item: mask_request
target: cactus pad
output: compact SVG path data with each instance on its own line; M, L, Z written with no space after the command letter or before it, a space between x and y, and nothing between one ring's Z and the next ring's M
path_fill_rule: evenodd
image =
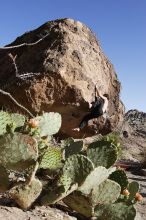
M73 142L66 146L65 145L64 153L65 159L69 157L70 156L75 155L73 154L77 154L81 152L83 148L83 141L73 141Z
M128 187L128 190L130 194L128 200L131 201L135 199L135 196L136 194L139 190L139 183L135 181L134 181L130 183Z
M98 186L101 183L107 179L109 174L107 169L104 167L100 167L102 166L95 168L94 170L90 172L90 173L86 178L84 182L84 183L77 189L83 193L83 194L88 195L92 192L93 188Z
M49 113L43 113L43 115L41 116L36 117L36 120L40 121L39 122L40 133L41 137L46 136L50 136L58 132L61 126L61 115L58 113L51 112Z
M54 146L55 147L51 146L53 147L49 147L48 149L42 157L41 160L40 164L40 168L52 170L52 171L55 170L56 170L62 167L62 153L61 149Z
M14 123L16 127L20 127L24 126L25 120L26 120L25 116L22 115L17 113L12 113L11 115L11 119L13 123Z
M6 133L6 128L8 124L11 124L11 118L9 113L2 111L0 111L0 136Z
M95 214L94 216L98 217L97 218L97 219L104 220L134 220L136 215L136 211L133 205L129 205L129 206L124 203L120 202L118 203L103 205L97 205L94 210Z
M74 143L74 139L71 137L68 138L63 140L61 140L61 148L65 148L67 146L72 145L70 144Z
M111 167L115 162L117 159L117 149L114 145L107 141L100 140L90 144L87 150L87 157L93 162L95 167L99 166L103 166L107 168Z
M21 184L12 188L9 193L10 195L21 208L25 209L29 208L32 204L37 198L40 194L42 190L42 186L41 182L37 179L33 179L29 185L25 184Z
M62 186L55 188L54 186L53 189L49 190L45 196L41 199L41 204L43 205L47 205L54 204L59 201L66 197L70 194L77 189L78 185L79 184L73 184L68 191L65 191L63 187L60 187Z
M66 182L64 181L68 180L67 186L71 185L70 186L76 183L78 183L80 185L82 184L88 175L93 169L94 168L92 162L86 157L82 155L74 155L70 157L66 160L66 161L63 168L63 173L60 181L62 185L66 185Z
M113 203L117 200L120 195L121 189L120 185L115 182L111 180L108 179L106 180L99 185L98 186L94 186L92 193L92 203L93 205L102 204L108 204Z
M120 169L117 170L110 175L109 178L110 179L118 183L121 187L121 191L122 191L127 188L128 184L128 179L126 174L124 170Z
M88 197L84 196L81 192L77 191L74 192L68 196L63 199L63 202L72 209L79 213L88 218L92 216L92 206L91 202Z
M17 170L23 170L27 168L34 163L38 156L38 152L37 143L35 139L31 137L30 136L15 132L14 134L6 134L0 137L0 153L1 151L0 158L0 164L8 169Z

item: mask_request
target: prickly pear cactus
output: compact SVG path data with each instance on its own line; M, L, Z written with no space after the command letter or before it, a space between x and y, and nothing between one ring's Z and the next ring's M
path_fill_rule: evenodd
M122 191L127 188L128 184L128 179L126 174L124 170L120 169L116 170L115 172L111 173L110 177L109 175L109 179L110 179L118 183L121 187L121 191Z
M92 171L90 173L86 178L82 185L77 189L82 192L84 195L88 195L92 193L90 192L92 192L94 187L97 186L108 178L109 174L107 169L104 167L99 166L99 167L96 168Z
M101 204L108 204L113 203L117 200L120 195L121 189L120 185L115 182L111 180L108 179L106 180L97 186L95 185L92 192L92 198L91 198L93 206L94 205L96 205L100 203Z
M93 208L92 204L89 198L81 193L80 191L76 191L74 192L68 196L63 199L63 202L73 210L74 210L79 213L88 218L90 218L92 216Z
M16 128L19 127L20 127L24 126L26 118L25 116L17 113L12 113L10 116L13 123L15 124Z
M74 143L74 139L71 137L68 138L63 140L61 140L61 148L63 148L64 150L65 147L70 145Z
M53 204L58 201L62 199L78 188L78 185L82 184L88 175L93 169L94 168L92 162L86 157L82 155L75 155L71 156L66 160L62 170L62 174L57 184L59 185L55 186L57 187L53 186L54 190L52 190L48 191L47 195L42 199L42 204Z
M121 189L119 185L115 182L108 179L102 182L98 185L97 180L92 188L93 189L87 192L90 194L86 194L84 193L88 191L87 190L79 190L84 187L81 187L76 190L78 191L76 191L65 198L63 200L65 203L66 204L74 210L87 217L91 217L94 213L93 212L94 207L98 204L108 204L113 203L116 201L120 194Z
M120 133L116 132L112 132L112 133L106 135L102 137L102 140L105 140L112 143L116 146L118 145L119 148L120 144L120 140L121 142Z
M62 163L62 152L60 148L53 146L51 147L49 147L47 151L44 154L41 159L40 164L40 168L47 169L51 170L49 171L54 171L59 169L61 168L63 164Z
M65 190L64 187L60 186L56 187L54 187L48 190L46 195L45 196L41 198L41 204L44 205L49 205L54 204L59 201L65 198L70 194L76 190L77 190L78 186L77 182L76 184L74 184L71 186L70 186L69 190Z
M66 180L68 180L67 184L68 186L68 187L76 183L78 183L78 185L81 185L84 181L88 175L94 168L93 163L86 157L82 155L74 155L70 157L66 160L66 161L63 168L63 173L60 180L61 185L65 186L66 188ZM68 190L67 188L66 190Z
M105 140L111 143L112 144L114 144L117 149L118 159L120 157L122 152L121 141L120 134L117 132L113 132L109 134L103 137L102 136L102 140Z
M11 124L11 118L9 113L2 111L0 111L0 136L6 133L6 128L8 124Z
M116 168L111 166L117 161L118 147L117 140L112 137L109 137L103 140L99 140L89 145L87 149L82 152L83 148L83 141L76 141L72 138L65 140L61 143L61 148L52 145L51 136L57 132L61 125L61 115L53 112L44 114L28 121L28 126L25 122L25 117L18 114L9 114L0 110L0 193L9 190L11 196L18 204L21 208L26 209L30 207L36 199L40 196L40 200L42 204L53 204L61 200L62 200L73 209L87 217L95 217L101 220L134 220L136 212L132 204L136 201L134 196L139 189L139 185L137 183L133 182L128 185L128 180L124 170L115 170ZM11 170L14 173L22 173L21 184L17 182L18 178L15 180L10 174ZM39 176L42 182L34 177L41 174L42 169L47 169L44 171L51 176L51 180L45 176ZM123 189L129 190L130 194L127 198L120 194ZM42 195L42 184L45 180L44 190ZM36 171L41 167L40 173ZM62 153L64 148L64 158Z
M66 145L64 151L64 155L65 159L66 159L71 156L75 154L76 154L80 153L83 149L83 141L74 141L72 142L68 145Z
M33 164L37 159L38 155L38 149L36 140L32 137L28 135L26 135L19 133L15 132L14 134L6 134L0 137L0 165L1 165L8 169L13 170L23 170L27 168Z
M87 157L93 162L95 167L99 166L103 166L107 168L111 167L115 162L117 159L117 149L114 145L107 141L100 140L95 142L94 142L90 144L87 150Z
M39 121L40 135L41 137L46 136L50 136L58 132L61 126L61 115L58 113L51 112L49 113L43 113L43 115L41 116L36 117L36 121L37 120Z
M135 198L136 193L139 191L139 183L135 181L134 181L130 183L128 187L128 190L130 194L128 199L129 201L133 201Z
M120 194L121 190L121 189L120 185L115 182L111 180L107 179L109 174L107 169L104 167L98 167L91 171L90 173L86 178L83 184L73 193L63 199L63 200L68 206L87 217L91 217L92 216L94 207L98 204L107 204L114 203L118 198Z
M37 179L34 178L29 185L24 183L14 187L9 191L9 194L14 201L23 209L25 209L29 208L32 204L37 198L40 194L42 190L42 186L41 182Z
M123 202L116 203L112 204L100 204L96 206L94 212L94 216L101 220L134 220L136 215L136 211L133 205L127 205Z

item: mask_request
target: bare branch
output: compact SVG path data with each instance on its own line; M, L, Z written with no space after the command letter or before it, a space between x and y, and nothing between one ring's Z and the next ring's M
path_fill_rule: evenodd
M17 55L13 56L10 52L8 55L11 59L15 69L15 75L18 76L19 74L18 73L18 69L15 61L17 57Z
M37 41L33 43L24 43L17 45L12 46L4 47L1 48L0 46L0 50L6 50L18 48L26 46L32 46L37 44L42 41L48 36L49 36L49 33L47 34L43 37L41 38Z
M10 98L15 104L26 112L32 117L34 117L34 115L26 108L19 103L17 101L11 94L0 89L0 93L2 93L2 94L7 96L10 97Z

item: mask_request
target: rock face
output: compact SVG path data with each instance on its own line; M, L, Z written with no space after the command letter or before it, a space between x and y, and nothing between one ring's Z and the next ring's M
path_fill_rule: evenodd
M124 154L125 159L129 159L140 162L141 163L146 167L146 113L142 112L140 112L137 110L131 110L127 112L124 117L124 121L122 126L123 140L124 147L124 151L123 156Z
M62 134L77 137L90 136L95 134L95 130L102 133L110 132L117 124L122 117L123 113L123 104L121 104L119 97L120 89L120 85L115 72L113 66L104 54L95 36L90 29L81 23L70 19L62 19L60 20L50 21L33 31L28 32L18 38L11 44L6 47L10 46L21 45L17 47L8 49L0 49L0 88L12 94L14 98L30 110L34 114L44 111L55 111L61 113L63 121L61 131ZM95 85L97 86L97 90L104 94L104 93L108 93L110 98L109 110L108 111L109 119L105 125L102 120L95 120L90 122L88 127L79 133L71 130L78 126L80 121L84 115L88 113L89 109L89 103L94 101L95 91ZM0 95L0 106L5 107L12 110L21 112L21 109L14 105L9 98L2 95ZM8 54L11 53L14 58L17 54L16 61L15 59L18 69L18 75L22 77L15 77L15 69L12 60Z
M133 133L134 131L135 135L137 134L145 138L146 136L146 113L142 112L140 112L137 110L132 110L128 111L125 115L125 121L127 121L129 125L133 128Z

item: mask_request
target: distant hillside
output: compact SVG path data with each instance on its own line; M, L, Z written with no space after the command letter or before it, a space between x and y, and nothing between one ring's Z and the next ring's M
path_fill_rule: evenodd
M121 130L122 130L123 138L123 142L124 148L123 157L124 159L128 159L140 162L146 164L146 113L142 112L139 111L134 109L127 112L124 117L124 121Z

